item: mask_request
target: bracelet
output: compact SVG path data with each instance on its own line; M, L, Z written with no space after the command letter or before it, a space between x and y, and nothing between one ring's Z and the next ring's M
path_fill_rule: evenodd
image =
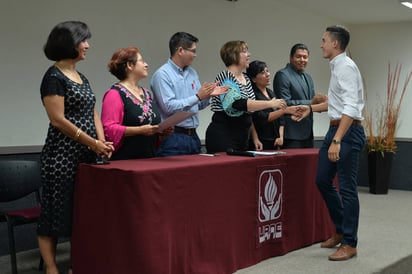
M197 93L196 96L197 97L200 102L201 100L201 99L199 95Z
M82 132L80 128L78 128L75 135L73 139L76 141L78 140L80 135L81 135Z
M313 112L312 107L313 106L309 105L310 111L311 114Z
M96 149L99 141L96 139L94 139L95 142L95 146L92 148ZM89 145L88 148L89 150L93 150L92 149Z

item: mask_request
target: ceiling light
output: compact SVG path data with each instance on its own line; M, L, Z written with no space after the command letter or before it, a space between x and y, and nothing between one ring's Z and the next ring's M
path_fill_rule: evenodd
M412 2L406 1L400 1L401 4L407 7L412 9Z

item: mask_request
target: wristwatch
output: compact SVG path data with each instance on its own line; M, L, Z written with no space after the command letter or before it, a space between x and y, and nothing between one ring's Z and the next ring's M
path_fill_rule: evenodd
M341 141L336 139L333 139L332 142L334 144L341 144Z

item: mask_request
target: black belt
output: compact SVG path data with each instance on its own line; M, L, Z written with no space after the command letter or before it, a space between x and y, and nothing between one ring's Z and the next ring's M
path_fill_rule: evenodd
M331 120L330 123L331 128L333 126L339 126L341 120ZM352 125L359 126L363 125L361 124L363 123L359 120L353 120L352 123Z
M174 128L174 132L179 133L185 134L188 135L195 135L196 133L196 128L186 128L175 126Z

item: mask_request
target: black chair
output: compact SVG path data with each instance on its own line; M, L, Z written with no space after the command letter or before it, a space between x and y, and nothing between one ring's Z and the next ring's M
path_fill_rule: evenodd
M37 222L40 215L40 193L39 191L41 183L40 172L40 166L38 161L24 160L0 160L0 203L4 203L2 209L2 205L0 205L0 222L7 222L9 247L11 263L12 274L17 274L17 266L15 244L14 227L17 226ZM5 205L16 204L12 202L24 198L25 202L30 200L31 196L36 196L32 198L33 202L30 206L22 208L17 208L14 205L12 208L4 209ZM43 269L43 261L40 255L39 271Z

